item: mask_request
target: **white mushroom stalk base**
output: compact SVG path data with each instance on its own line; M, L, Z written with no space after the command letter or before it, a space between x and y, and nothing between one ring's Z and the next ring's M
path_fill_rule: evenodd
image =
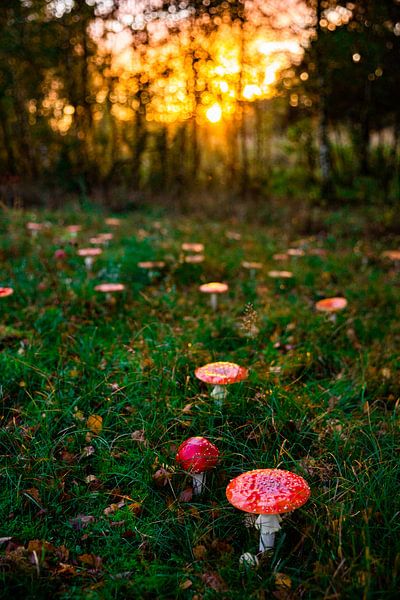
M196 473L198 474L193 474L193 494L195 495L199 495L203 493L205 486L205 473Z
M263 552L274 547L275 539L275 535L281 528L280 523L282 519L280 515L274 514L260 514L255 522L255 526L260 532L259 548L259 552Z
M218 302L218 297L216 293L212 293L210 296L210 302L212 310L216 311L217 310Z
M215 385L211 392L211 397L217 400L223 400L227 397L228 393L226 386L216 385Z
M88 256L84 258L84 260L86 268L88 271L91 270L94 260L93 262L93 258L94 257Z

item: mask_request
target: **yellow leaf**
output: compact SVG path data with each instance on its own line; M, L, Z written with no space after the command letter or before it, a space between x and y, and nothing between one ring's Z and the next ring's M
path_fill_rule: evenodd
M86 423L87 427L91 432L95 434L99 434L101 432L103 419L101 416L97 415L92 415L90 416L89 416Z
M275 584L277 589L290 589L292 584L290 577L283 573L275 573Z

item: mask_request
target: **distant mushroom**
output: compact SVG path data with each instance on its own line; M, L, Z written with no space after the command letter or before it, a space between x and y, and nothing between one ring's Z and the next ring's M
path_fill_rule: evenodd
M33 235L31 236L36 236L38 232L43 230L44 226L44 224L42 223L32 222L28 222L27 224L26 222L26 227L30 233Z
M241 262L242 267L248 270L249 270L250 274L251 277L255 277L256 271L262 269L263 265L261 262L242 261L242 264Z
M159 271L165 267L165 262L163 261L140 261L137 266L142 269L147 270L150 279L154 278L158 272Z
M227 292L229 288L226 283L216 282L211 282L209 283L203 284L199 286L199 290L203 293L210 294L210 301L211 307L214 311L217 309L218 301L218 294L221 294Z
M396 262L400 261L400 250L390 250L382 252L381 256L384 258L388 258L390 260L394 262Z
M117 218L110 217L105 219L105 224L109 226L116 227L120 226L122 221L121 219Z
M182 243L180 248L184 251L188 251L191 252L200 253L204 252L204 244L200 243Z
M62 249L56 249L54 253L54 257L57 261L61 261L66 259L65 258L67 257L67 254L64 249L60 248Z
M184 258L184 262L188 264L198 264L204 261L205 259L204 255L202 254L196 254L192 255L186 255Z
M76 237L78 233L82 230L82 226L80 225L70 225L66 227L66 231L72 236L70 237Z
M226 386L247 379L248 375L248 369L231 362L223 361L218 361L220 362L209 363L195 370L195 377L206 383L215 385L210 395L213 398L220 401L226 398L228 392Z
M106 298L108 301L112 300L112 294L121 292L125 290L125 285L120 283L103 283L95 286L94 290L106 294Z
M10 287L0 287L0 298L8 297L14 293L14 289Z
M284 253L275 253L272 258L274 259L272 260L283 261L284 261L288 259L288 254Z
M188 439L179 446L176 456L176 461L183 469L191 474L193 479L193 491L194 495L198 495L202 493L204 489L205 477L205 472L211 469L217 464L219 453L218 448L207 439L203 437L197 436Z
M315 306L316 310L323 312L335 313L336 312L342 310L347 306L348 302L346 298L342 297L331 297L316 301Z
M288 279L293 278L293 274L291 271L281 270L283 271L276 270L272 270L268 272L268 276L271 278L284 279Z
M310 489L307 483L301 476L282 469L256 469L242 474L230 481L226 490L227 499L233 506L245 512L259 515L255 522L255 527L260 530L259 552L263 552L274 547L275 535L280 529L281 514L289 512L302 506L310 497Z
M94 258L102 254L102 250L103 249L94 247L95 248L83 248L78 250L77 253L80 256L84 258L85 265L87 270L89 270L93 267Z
M287 250L287 254L292 257L301 257L305 255L305 253L303 249L299 248L290 248Z

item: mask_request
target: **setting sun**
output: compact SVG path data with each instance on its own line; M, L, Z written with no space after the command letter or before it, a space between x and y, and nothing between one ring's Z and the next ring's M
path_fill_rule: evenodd
M214 123L216 123L220 121L222 117L222 111L221 107L218 103L214 103L206 112L206 116L209 122Z

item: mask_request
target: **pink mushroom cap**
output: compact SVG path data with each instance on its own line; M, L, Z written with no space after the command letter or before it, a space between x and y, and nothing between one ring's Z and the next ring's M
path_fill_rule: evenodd
M14 293L14 289L10 287L0 287L0 298L2 297L6 297L11 295Z
M84 257L91 257L100 255L103 251L101 248L82 248L77 251L77 255Z
M226 283L216 282L212 282L204 284L203 283L200 287L199 285L199 290L204 293L216 294L223 293L224 293L228 291L229 287Z
M283 270L283 271L276 270L272 270L268 272L268 276L272 278L277 278L288 279L293 278L293 274L292 272Z
M310 497L310 489L307 483L301 476L285 470L277 469L256 469L242 474L230 481L226 490L227 499L235 507L246 512L258 514L279 514L289 512L302 506Z
M125 289L125 285L120 283L105 283L97 285L93 288L97 291L105 293L120 292L124 290Z
M197 253L200 253L204 251L204 244L200 243L182 243L181 248L184 251L189 251Z
M223 361L210 363L196 369L195 372L195 376L200 380L208 384L223 385L235 383L248 378L248 369L231 362Z
M333 297L331 298L326 298L316 302L315 305L316 310L324 312L334 312L339 311L347 307L348 301L343 297Z

